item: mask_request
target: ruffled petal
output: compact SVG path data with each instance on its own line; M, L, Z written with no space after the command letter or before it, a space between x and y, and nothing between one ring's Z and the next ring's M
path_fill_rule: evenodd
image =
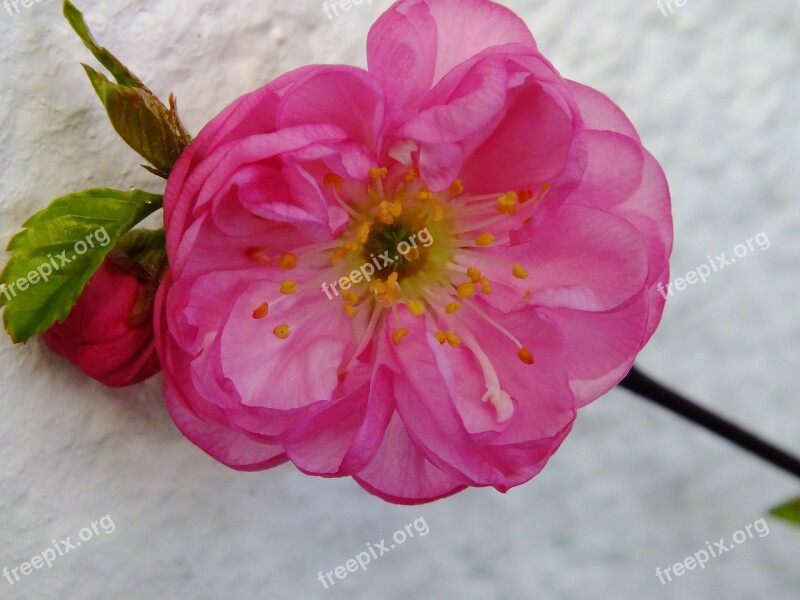
M430 502L447 497L461 491L467 487L467 482L462 478L439 469L425 458L409 437L404 424L398 414L394 412L377 454L367 467L360 471L354 478L366 491L389 502L404 505L416 505Z

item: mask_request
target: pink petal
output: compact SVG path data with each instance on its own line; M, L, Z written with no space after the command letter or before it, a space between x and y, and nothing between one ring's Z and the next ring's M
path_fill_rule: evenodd
M340 303L328 300L317 284L309 282L310 288L290 296L280 297L280 274L271 274L270 278L255 282L236 302L230 317L222 332L221 358L223 371L238 391L244 404L283 410L299 408L321 401L330 401L338 384L338 373L351 337L351 322L341 309ZM291 336L283 341L273 334L273 329L280 324L289 324ZM253 311L265 302L270 302L269 316L262 319L253 319ZM302 287L306 279L297 271L292 271L292 278Z
M408 436L405 426L397 413L394 413L375 458L353 478L368 492L394 504L409 505L422 504L444 498L464 490L468 486L464 479L441 470L428 461L420 452Z
M351 475L360 471L370 463L377 453L394 410L394 405L391 396L389 370L379 366L374 372L372 380L366 379L360 387L322 411L305 420L290 432L285 441L287 454L292 462L301 470L310 474L333 476ZM350 372L347 379L354 375Z
M643 345L649 310L648 293L642 293L618 309L606 312L592 312L569 309L539 308L540 313L550 318L558 327L562 333L568 349L567 361L571 387L575 394L578 406L582 407L609 391L627 374Z
M453 68L487 48L517 43L535 49L535 42L525 23L511 11L497 4L483 0L405 0L397 3L379 18L372 28L368 38L368 60L370 72L380 81L391 104L391 112L397 120L416 111L425 93Z
M519 262L529 273L529 277L516 283L519 295L529 291L528 304L596 311L610 310L621 305L642 291L647 279L648 267L646 250L640 232L625 219L597 209L575 206L562 206L547 219L539 223L531 235L531 241L511 247L492 248L469 254L469 263L485 272L490 281L502 277L511 286L512 280L507 276L515 262ZM491 257L502 257L507 267L498 274L499 263ZM491 295L486 301L493 304Z
M609 131L619 133L639 142L639 135L635 128L623 111L606 95L592 88L573 81L568 81L567 85L577 102L586 127L588 130Z
M348 138L361 144L375 152L378 150L379 136L384 124L385 108L382 94L368 73L355 67L340 66L317 70L302 80L295 83L282 99L278 112L278 128L315 124L324 125L328 124L343 128L347 133Z
M477 337L499 376L501 385L512 397L514 404L512 421L498 428L496 418L489 413L480 413L482 393L488 388L480 383L460 385L459 379L471 377L475 366L466 342L458 348L441 347L431 334L421 335L418 326L394 349L403 372L395 377L395 394L398 410L415 445L440 468L468 478L472 485L491 485L503 491L527 481L538 473L569 431L574 415L574 401L564 366L565 351L557 329L538 318L532 310L518 313L509 324L520 340L540 356L541 366L531 367L522 363L517 356L517 347L495 329L473 318L466 318L464 328ZM465 340L466 333L456 329Z

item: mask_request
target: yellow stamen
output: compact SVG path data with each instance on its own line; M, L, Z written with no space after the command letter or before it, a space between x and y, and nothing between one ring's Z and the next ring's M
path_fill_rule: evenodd
M363 222L359 227L357 232L357 236L361 244L366 244L368 240L370 231L370 222Z
M376 181L379 179L387 178L388 174L388 168L384 167L376 168L370 169L369 174L370 178Z
M462 308L461 304L457 302L454 302L448 305L447 305L445 310L447 314L452 314L456 312Z
M464 191L464 187L461 179L456 179L451 185L449 189L450 194L454 196L458 196L460 194Z
M290 280L288 280L281 283L281 293L285 295L290 295L296 293L297 289L297 282Z
M534 365L535 361L534 357L530 350L524 347L519 350L518 355L519 359L524 363L528 365Z
M444 210L440 204L436 203L433 207L431 211L431 217L434 222L441 222L443 218L444 214Z
M497 208L498 212L505 214L512 215L516 214L518 197L516 193L517 192L509 191L498 199L498 204Z
M394 340L395 345L399 345L403 338L409 334L409 330L407 328L404 328L393 331L392 336L393 342Z
M279 339L283 340L287 339L290 335L290 328L288 324L280 325L273 330L273 334Z
M324 177L323 182L324 187L333 187L337 192L341 191L343 184L343 180L338 174L330 173Z
M443 345L447 342L447 337L445 333L441 331L437 331L435 334L435 337L440 344Z
M412 166L409 170L407 176L406 174L405 181L408 183L412 183L420 178L420 171L416 166Z
M342 297L345 304L354 305L358 304L358 296L352 291L348 290L343 293Z
M461 345L462 341L456 334L451 331L445 332L445 337L447 342L451 347L456 348Z
M390 225L394 223L396 218L397 218L402 214L403 210L402 202L398 201L391 203L384 200L378 206L376 210L376 216L378 220L385 224Z
M466 282L458 285L458 295L459 299L463 300L471 297L475 295L476 291L476 287L474 283L470 282Z
M347 317L354 318L358 313L358 308L350 304L346 304L343 306L344 312L349 316Z
M434 197L428 189L428 187L424 188L413 197L413 201L422 202L434 199Z
M495 240L494 234L487 232L478 236L476 242L479 247L485 247L491 245Z
M477 283L481 281L482 275L481 271L476 268L470 267L467 271L468 276L473 283Z
M254 319L262 319L268 315L269 311L269 303L264 303L254 310L252 315Z
M492 294L492 289L490 283L487 278L483 277L482 277L480 281L482 285L482 293L488 295Z
M529 275L528 271L525 270L520 263L515 263L513 270L513 274L515 278L522 279L526 279Z
M424 304L418 300L411 300L407 302L407 306L409 311L413 316L418 317L424 315Z
M279 267L284 270L292 270L296 268L298 264L297 256L291 253L285 253L276 261Z
M251 247L246 250L246 254L249 259L261 265L267 266L271 264L271 260L266 254L266 249L262 247Z

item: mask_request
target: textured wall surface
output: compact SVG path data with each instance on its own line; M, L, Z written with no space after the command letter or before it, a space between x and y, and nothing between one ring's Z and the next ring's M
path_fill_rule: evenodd
M0 567L13 567L109 513L115 526L13 586L0 578L0 597L18 599L347 599L456 598L471 599L798 598L800 532L769 520L770 530L663 587L653 573L760 519L769 506L798 493L798 482L624 392L615 391L582 412L573 434L540 478L505 495L474 489L434 505L406 508L383 504L349 481L308 478L287 465L269 473L238 474L221 467L181 437L162 406L159 379L126 391L110 391L90 381L36 340L18 348L0 335ZM675 278L764 230L772 244L670 299L663 325L639 361L648 371L800 453L800 321L798 314L800 103L800 7L796 0L743 1L691 0L665 17L652 0L508 0L532 27L543 51L566 75L607 91L631 116L649 149L663 162L673 188L676 225ZM369 24L389 3L375 0L329 21L317 0L81 0L96 35L161 94L176 92L186 125L194 132L235 97L289 69L312 62L365 63L364 45ZM97 185L158 190L158 182L139 169L137 158L112 132L77 61L93 62L61 17L59 2L44 0L12 14L0 6L0 238L4 244L24 218L59 195ZM431 529L326 591L317 580L317 571L328 571L421 516Z

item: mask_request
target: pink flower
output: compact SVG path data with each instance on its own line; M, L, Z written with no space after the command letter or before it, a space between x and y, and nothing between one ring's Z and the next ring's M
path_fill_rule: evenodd
M160 366L153 335L152 302L155 286L144 281L107 259L92 277L64 323L55 325L43 335L47 345L55 352L65 357L89 376L110 387L123 387L140 383L159 372Z
M492 486L503 492L536 476L570 431L577 411L622 380L660 320L664 301L654 288L667 280L672 231L668 188L662 172L621 110L601 93L563 79L539 53L528 27L509 10L487 0L405 0L394 5L375 23L368 40L369 71L346 66L315 66L299 69L242 98L213 120L181 157L169 180L165 204L170 271L157 298L157 343L164 368L166 397L173 420L189 439L218 460L238 470L266 469L289 460L305 473L329 477L352 476L368 491L395 503L419 503L447 496L470 486Z

